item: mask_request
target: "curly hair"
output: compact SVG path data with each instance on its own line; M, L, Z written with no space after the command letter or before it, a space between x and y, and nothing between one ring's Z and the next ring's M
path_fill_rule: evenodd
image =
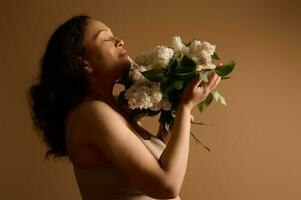
M39 66L41 71L36 81L29 89L28 94L28 98L31 111L31 115L35 128L39 129L39 134L48 147L44 158L48 159L50 155L54 158L67 156L67 149L65 141L65 119L69 110L74 106L81 102L83 98L88 92L87 78L78 58L86 53L83 44L83 40L87 21L92 17L82 14L81 15L73 16L55 30L48 41L46 49L40 60Z

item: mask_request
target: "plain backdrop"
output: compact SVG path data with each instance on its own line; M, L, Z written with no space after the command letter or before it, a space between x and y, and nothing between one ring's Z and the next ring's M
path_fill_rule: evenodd
M184 1L151 1L141 0L137 1L117 0L104 1L56 0L49 1L33 0L21 1L5 0L0 3L1 46L0 51L1 74L0 85L1 89L0 148L0 199L35 199L52 200L81 199L70 162L66 160L56 162L44 159L46 148L42 140L34 130L26 100L26 92L39 71L39 60L45 49L46 43L55 28L75 14L87 14L103 22L113 29L114 34L125 41L125 47L132 57L147 51L160 44L168 45L170 36L179 35L185 41L195 38L215 44L216 49L223 61L233 58L237 64L229 79L221 81L218 89L225 98L228 106L213 102L205 113L199 114L196 108L193 112L196 121L215 122L213 126L192 126L193 133L207 146L213 151L209 152L191 138L189 163L180 196L184 200L204 199L209 200L301 200L301 144L301 107L300 80L301 68L300 48L301 22L301 1L286 0L274 1L263 0L243 1L239 0L219 1L188 0ZM145 119L144 124L153 134L156 130L157 119Z

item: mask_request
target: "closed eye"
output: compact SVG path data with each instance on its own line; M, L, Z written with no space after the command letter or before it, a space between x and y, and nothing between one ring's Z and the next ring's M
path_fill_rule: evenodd
M115 40L115 37L111 36L113 37L110 37L103 40L105 41L110 41Z

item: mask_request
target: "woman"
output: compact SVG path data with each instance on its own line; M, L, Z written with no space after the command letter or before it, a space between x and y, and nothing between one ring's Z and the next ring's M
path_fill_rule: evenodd
M41 72L38 83L32 86L29 92L31 99L33 119L36 126L41 129L41 133L49 148L46 154L46 158L51 155L55 157L68 156L73 164L74 170L81 194L83 199L120 199L135 200L158 199L180 199L179 194L185 174L188 160L190 128L190 116L192 108L198 103L205 99L210 92L216 88L222 78L214 72L210 73L208 83L203 82L196 76L186 87L181 96L181 100L177 108L175 121L167 140L162 133L159 138L145 131L136 120L131 118L126 110L118 106L112 94L113 87L130 65L129 58L124 47L124 42L113 35L112 30L102 22L85 15L73 17L63 24L54 32L49 41L44 55L41 61Z

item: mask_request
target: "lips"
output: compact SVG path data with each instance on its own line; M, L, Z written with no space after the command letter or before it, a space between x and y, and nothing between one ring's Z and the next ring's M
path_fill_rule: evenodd
M124 49L122 49L119 53L119 57L121 57L127 55L127 51Z

